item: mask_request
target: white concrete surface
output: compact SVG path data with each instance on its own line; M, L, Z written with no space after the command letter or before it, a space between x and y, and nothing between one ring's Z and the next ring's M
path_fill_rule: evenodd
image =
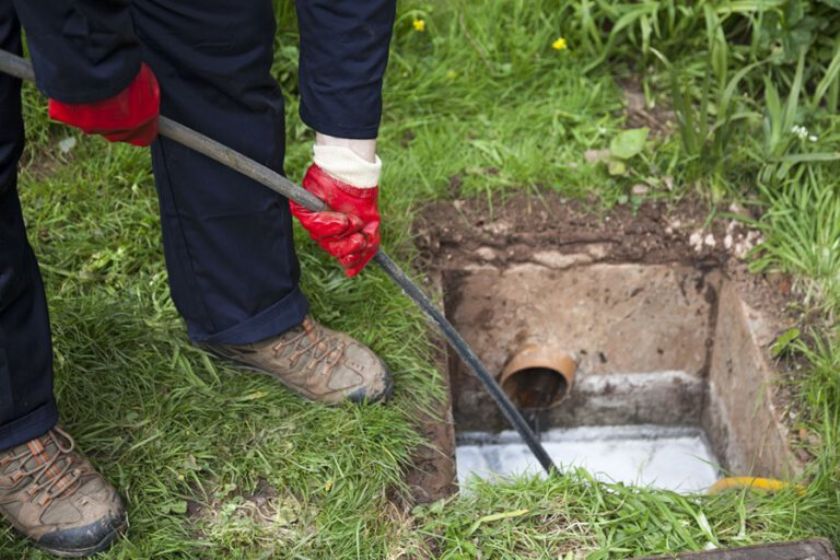
M632 426L584 427L568 429L550 429L541 434L542 443L558 468L584 467L600 480L672 490L684 493L703 492L720 477L718 465L702 430L698 428L642 425ZM471 477L489 478L526 473L541 473L542 469L515 431L506 431L498 434L467 432L459 434L456 452L458 483L463 490Z

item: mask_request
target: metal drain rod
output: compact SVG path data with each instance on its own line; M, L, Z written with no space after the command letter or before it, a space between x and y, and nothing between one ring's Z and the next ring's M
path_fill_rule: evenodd
M385 272L426 314L436 325L462 360L479 379L510 424L515 428L545 471L550 474L557 471L552 460L526 421L473 351L446 317L385 252L380 248L373 259ZM258 182L279 194L313 211L327 210L324 202L273 170L200 133L161 115L159 122L159 134L194 150ZM28 61L7 51L0 50L0 71L20 79L35 82L35 76L32 66Z

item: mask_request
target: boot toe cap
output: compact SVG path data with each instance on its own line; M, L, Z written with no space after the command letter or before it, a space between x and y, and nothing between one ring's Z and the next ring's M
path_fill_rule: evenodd
M374 403L385 402L391 398L394 384L392 375L383 362L381 370L373 379L369 379L363 386L356 388L345 397L351 402L360 404L365 403Z
M124 511L120 510L109 514L88 524L64 528L44 534L36 541L39 547L49 552L60 556L71 557L81 557L90 555L107 549L119 535L125 527L127 521Z

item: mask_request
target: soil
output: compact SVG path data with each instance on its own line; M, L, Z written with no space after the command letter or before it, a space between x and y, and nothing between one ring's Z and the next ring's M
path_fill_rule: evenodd
M625 104L625 128L638 128L645 127L649 128L654 136L665 136L673 130L676 119L676 115L673 110L664 106L660 103L649 108L641 85L637 79L629 79L620 83L623 93Z
M721 266L732 254L737 241L745 242L750 232L742 226L713 222L711 229L702 227L708 215L705 204L689 201L673 206L653 202L643 204L634 212L629 206L618 206L610 214L599 215L588 209L586 203L565 199L548 191L537 197L517 195L505 200L460 200L432 203L423 210L415 224L416 242L424 259L420 266L435 269L469 268L483 264L503 267L514 263L539 262L538 253L548 251L589 256L592 262L678 263L695 264L708 261L709 266ZM732 236L730 250L725 247L728 227Z
M761 241L760 233L733 219L709 219L709 211L705 202L688 199L672 205L661 202L645 202L635 209L628 205L618 206L608 213L596 213L591 207L597 205L564 198L552 192L542 192L537 197L519 194L503 199L463 199L435 202L423 208L414 224L415 242L420 251L419 268L424 271L467 270L488 266L499 268L528 263L558 269L584 264L601 263L682 264L701 269L719 268L729 277L743 283L750 305L762 310L787 310L791 301L791 279L784 275L755 275L748 272L742 259ZM745 210L732 206L729 212L747 215Z
M457 491L454 453L455 447L453 421L449 399L439 404L434 412L420 412L415 420L416 429L429 444L421 446L413 452L411 466L405 478L410 492L410 500L411 504L428 503L453 494ZM410 510L410 504L406 504L399 492L394 491L391 496L391 501L402 506L402 509Z

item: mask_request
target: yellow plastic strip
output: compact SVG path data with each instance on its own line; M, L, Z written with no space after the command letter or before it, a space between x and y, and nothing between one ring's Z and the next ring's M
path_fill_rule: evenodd
M770 492L777 492L792 487L800 494L804 494L805 488L800 485L796 485L783 481L775 479L755 477L727 477L719 480L709 488L708 493L712 495L731 489L740 489L744 488L755 489Z

